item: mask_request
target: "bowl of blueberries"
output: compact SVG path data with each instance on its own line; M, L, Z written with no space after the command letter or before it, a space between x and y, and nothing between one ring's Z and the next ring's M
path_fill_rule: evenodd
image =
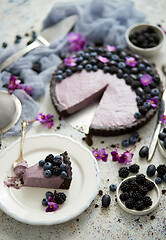
M163 30L159 27L158 26L146 23L137 23L139 24L135 24L128 28L126 32L125 37L127 44L130 49L138 54L146 57L155 55L161 48L163 46L164 40L164 34Z

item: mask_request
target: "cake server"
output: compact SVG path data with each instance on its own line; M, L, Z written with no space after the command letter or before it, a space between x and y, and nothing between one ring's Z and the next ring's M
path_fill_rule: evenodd
M166 89L165 89L163 94L162 97L161 103L160 106L158 113L157 124L152 138L149 149L149 154L147 160L147 161L151 161L155 151L158 139L158 135L161 129L162 123L161 118L162 114L166 115Z
M16 60L24 55L30 51L34 49L43 45L48 46L49 46L52 41L57 39L62 38L70 31L76 22L77 20L77 15L73 15L66 18L54 25L44 30L38 35L36 40L32 43L19 51L12 55L3 62L0 66L0 71L4 70L7 67L11 64Z

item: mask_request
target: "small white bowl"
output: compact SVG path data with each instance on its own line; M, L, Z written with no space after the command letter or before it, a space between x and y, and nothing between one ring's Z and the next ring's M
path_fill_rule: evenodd
M152 56L158 53L158 52L161 48L163 46L165 35L164 37L164 33L161 28L155 25L150 24L146 23L137 23L139 24L135 24L128 28L125 34L125 38L128 46L131 50L138 54L146 57L147 56ZM147 29L149 27L150 27L154 29L154 30L157 34L160 40L158 45L154 47L150 48L142 48L138 47L131 42L129 38L133 33L141 31Z
M124 203L125 202L121 201L120 197L119 197L122 192L120 189L121 184L124 182L129 180L130 179L134 179L137 177L135 176L130 176L132 177L128 177L121 182L118 186L116 191L117 197L117 201L119 205L122 209L128 213L132 214L133 215L144 215L148 214L154 210L157 206L159 202L160 198L160 192L158 187L155 182L148 178L145 178L148 180L154 183L155 184L154 188L150 191L148 192L147 196L151 197L152 201L153 201L152 206L149 207L141 211L136 210L127 208Z

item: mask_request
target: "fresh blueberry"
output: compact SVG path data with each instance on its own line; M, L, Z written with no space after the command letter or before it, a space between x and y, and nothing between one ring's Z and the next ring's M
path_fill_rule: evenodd
M138 139L139 135L139 133L135 131L134 133L133 131L131 135L137 139Z
M108 73L109 71L109 67L108 66L104 66L103 69L104 73Z
M61 172L61 177L64 179L68 178L67 177L67 173L64 171Z
M162 183L162 179L160 177L156 177L155 180L156 185L157 184L161 184Z
M72 70L70 69L66 69L66 74L67 76L71 76L72 74Z
M43 166L44 170L47 170L52 168L52 164L50 162L46 162Z
M151 108L151 103L146 101L147 102L144 102L143 106L148 110L152 109Z
M121 143L123 147L127 147L131 144L130 143L128 139L126 139L122 140L122 143Z
M147 146L143 146L139 151L139 155L141 158L145 158L146 157L147 159L149 152L149 148Z
M115 60L115 61L119 59L119 56L115 54L112 54L111 58L113 59L111 60Z
M3 48L6 48L8 44L5 42L3 42L2 45Z
M124 73L123 76L124 80L125 79L129 76L128 73Z
M129 139L129 143L133 145L134 144L137 142L137 138L135 136L131 136Z
M84 55L84 59L89 59L90 55L87 51Z
M117 186L115 184L111 184L109 187L110 191L114 192L115 190L116 192Z
M58 155L57 155L53 158L57 160L62 160L62 156Z
M92 70L92 65L90 64L86 64L85 67L86 71L88 71L88 72Z
M77 63L80 63L84 60L82 56L81 56L77 58Z
M59 75L63 74L63 71L62 70L58 70L57 73L57 75Z
M63 171L67 171L68 170L68 166L66 164L62 163L60 166L61 170Z
M166 133L166 127L164 128L163 129L163 133Z
M106 53L106 57L110 58L112 54L111 52L107 51Z
M163 142L164 147L166 150L166 137Z
M64 80L67 76L66 73L63 73L62 76Z
M160 80L160 79L159 75L155 75L153 78L153 81L158 84L159 84Z
M59 75L56 76L56 80L57 82L61 82L63 78L63 76L59 74Z
M158 96L159 94L159 90L156 88L155 88L151 90L151 94L154 98L154 96Z
M166 137L166 133L162 132L160 133L159 133L158 137L161 141L165 141L164 140Z
M49 178L50 176L51 178L52 174L51 170L47 169L49 170L45 170L44 173L45 177Z
M126 67L126 64L123 62L119 62L118 65L119 68L122 69Z
M46 194L45 193L47 200L48 198L49 197L53 197L54 195L51 191L47 191Z
M140 96L136 96L136 101L140 101L141 99L141 97Z
M79 71L82 71L83 70L83 66L81 65L79 65L75 68Z
M41 167L45 164L45 160L40 160L39 162L39 166L41 166Z
M150 164L147 169L146 173L148 177L150 177L154 176L156 169L156 167L152 164Z
M143 74L139 73L138 76L139 79L143 77Z
M105 209L106 208L110 205L111 199L109 195L107 194L105 194L102 198L102 205Z
M80 56L82 56L84 55L84 51L79 51L77 54L78 58Z
M138 69L142 71L143 70L145 70L145 65L141 63L138 65Z
M134 115L134 116L136 119L140 119L142 115L141 114L140 112L136 112Z
M145 70L148 74L151 70L151 67L149 66L148 65L145 69Z
M98 70L98 66L97 65L93 65L92 70L93 68L94 73L95 72Z
M15 40L15 44L21 43L20 42L20 40L22 39L17 39Z
M166 174L164 174L163 177L163 181L166 182Z
M48 201L45 197L42 201L42 205L45 206L49 205L48 204Z
M91 52L90 55L92 57L96 57L97 56L97 52Z

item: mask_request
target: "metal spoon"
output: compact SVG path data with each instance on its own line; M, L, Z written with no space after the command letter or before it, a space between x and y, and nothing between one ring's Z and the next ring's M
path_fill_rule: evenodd
M20 149L20 153L18 159L13 162L13 168L15 168L15 167L18 163L25 162L25 160L23 158L23 150L24 140L26 135L26 131L28 124L29 123L25 120L24 119L21 123L21 138Z

